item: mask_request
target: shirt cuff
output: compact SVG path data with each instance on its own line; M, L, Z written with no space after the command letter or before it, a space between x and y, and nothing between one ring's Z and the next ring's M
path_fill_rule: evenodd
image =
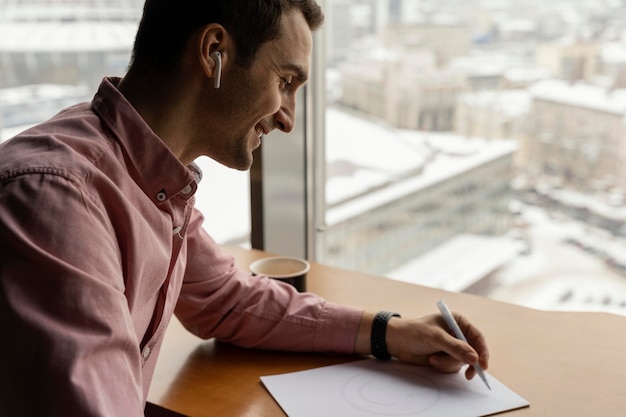
M326 301L319 318L314 341L313 350L317 352L323 352L347 354L354 354L355 342L363 310Z

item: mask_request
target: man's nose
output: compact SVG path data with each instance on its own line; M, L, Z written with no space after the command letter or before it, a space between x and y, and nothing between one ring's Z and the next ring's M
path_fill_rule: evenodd
M289 103L284 103L277 112L274 117L274 123L275 127L282 131L286 133L290 133L294 129L295 125L295 117L296 111L295 98L290 100L289 99Z

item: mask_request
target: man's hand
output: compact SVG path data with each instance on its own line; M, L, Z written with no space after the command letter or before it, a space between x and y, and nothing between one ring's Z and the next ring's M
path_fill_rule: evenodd
M469 344L457 339L451 332L441 315L437 314L430 315L419 318L403 318L393 317L388 321L386 336L387 349L390 354L403 362L432 367L442 372L451 373L457 372L465 365L479 362L483 369L488 369L489 353L486 340L482 333L463 316L459 314L453 313L456 320L467 339ZM369 344L372 322L374 314L370 313L364 313L357 339L357 353L370 353ZM475 376L475 369L470 365L464 373L469 380Z

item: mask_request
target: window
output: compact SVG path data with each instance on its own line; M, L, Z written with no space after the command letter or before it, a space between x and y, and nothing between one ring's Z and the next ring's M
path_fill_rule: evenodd
M621 2L582 2L415 0L327 0L323 3L327 17L323 55L326 75L324 137L324 159L315 161L316 169L325 173L320 217L314 227L316 261L408 281L479 294L539 308L597 310L626 313L626 283L624 279L626 240L620 235L625 216L626 175L624 146L626 106L626 55L622 39L625 7Z

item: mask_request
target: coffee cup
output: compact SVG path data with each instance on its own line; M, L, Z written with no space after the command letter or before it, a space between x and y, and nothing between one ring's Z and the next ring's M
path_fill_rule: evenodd
M310 268L310 264L305 260L297 257L281 256L274 256L259 259L251 263L249 268L252 273L259 275L265 275L271 278L285 282L295 287L300 292L306 292L306 275Z

